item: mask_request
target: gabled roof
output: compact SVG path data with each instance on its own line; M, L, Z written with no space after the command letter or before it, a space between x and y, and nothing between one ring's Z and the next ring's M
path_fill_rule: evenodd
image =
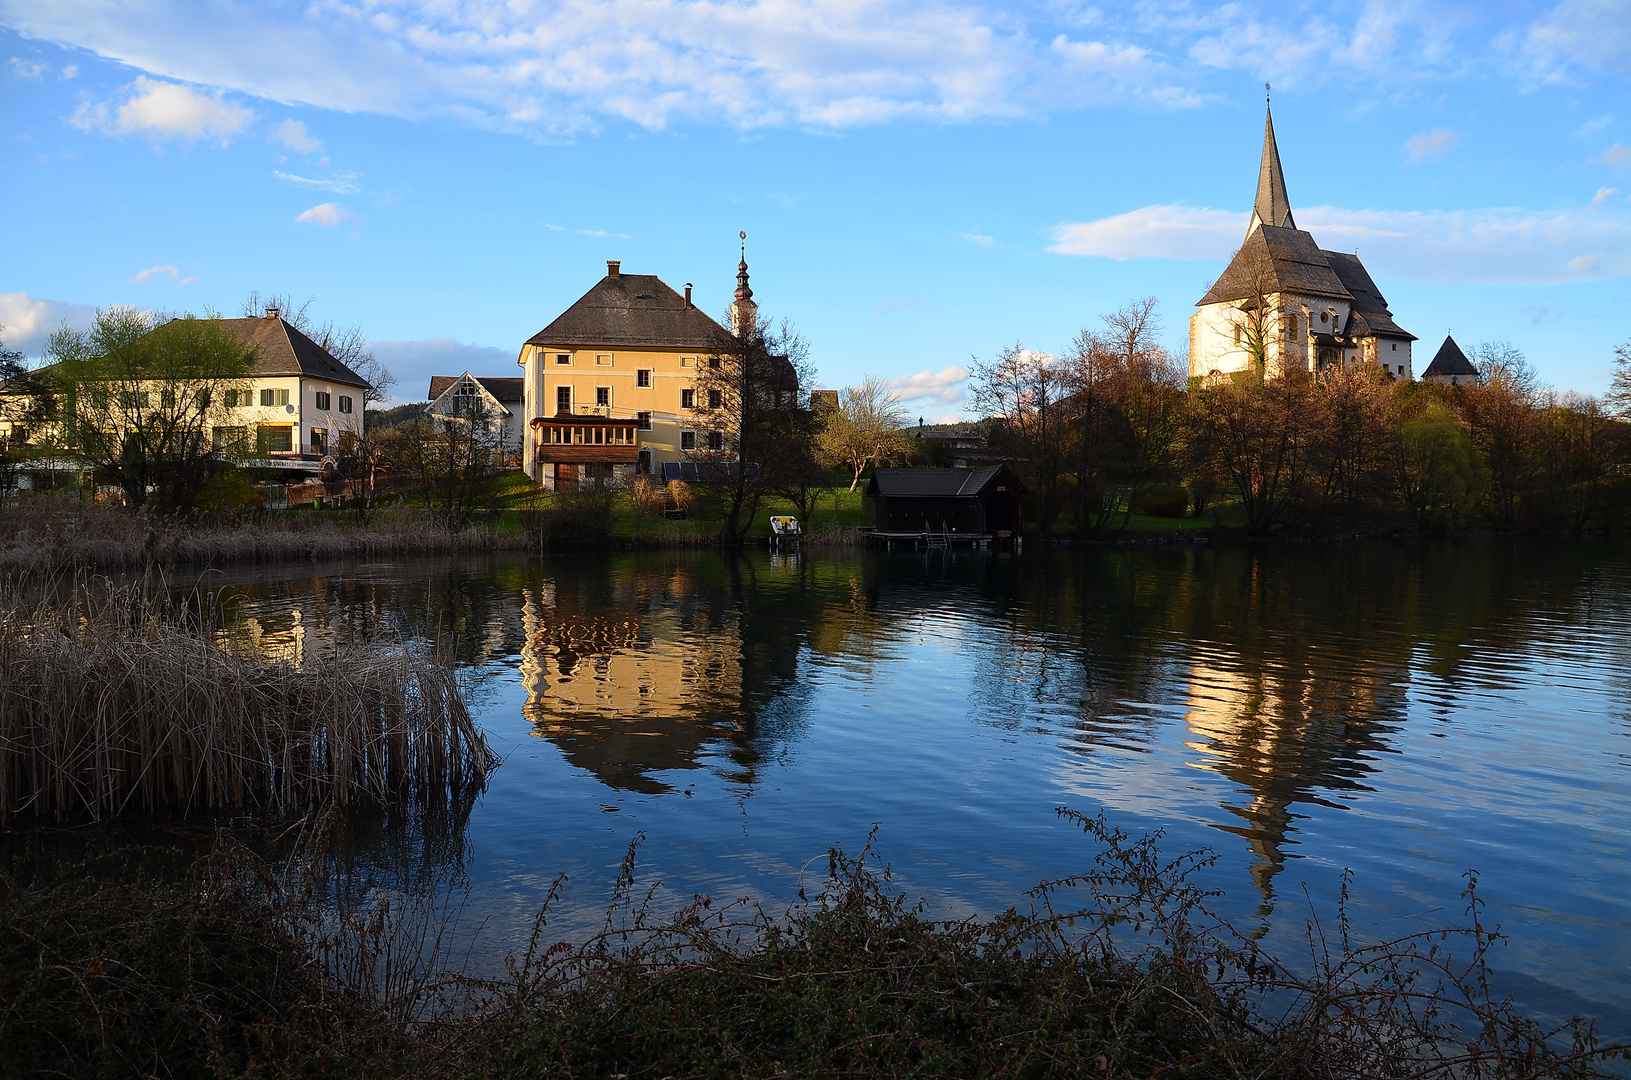
M977 497L1001 474L1024 494L1028 489L1004 464L995 464L977 468L875 468L866 494L885 498L914 497L936 498L957 497Z
M1260 224L1295 229L1273 127L1271 111L1266 111L1265 131L1259 177L1253 215L1248 232Z
M1478 371L1451 336L1447 335L1443 343L1429 366L1422 374L1423 378L1434 376L1454 376L1477 375Z
M242 341L256 347L256 374L265 377L306 377L362 388L368 388L366 380L279 316L221 319L220 323Z
M1394 321L1385 299L1356 254L1321 250L1322 255L1351 296L1351 310L1353 319L1347 331L1347 337L1384 336L1416 341L1415 336L1402 329Z
M715 348L725 330L655 275L609 273L544 329L527 340L528 345L571 347L615 346L638 347L645 346L705 350Z
M524 379L520 377L481 377L471 376L498 401L504 403L519 402L523 399ZM432 376L429 386L428 399L434 401L439 397L451 386L465 377L461 376Z
M1351 301L1352 296L1310 234L1301 230L1262 224L1253 230L1224 271L1197 306L1236 301L1283 292Z

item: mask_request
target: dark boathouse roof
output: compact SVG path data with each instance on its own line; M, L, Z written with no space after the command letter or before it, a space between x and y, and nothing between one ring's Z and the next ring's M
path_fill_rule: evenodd
M369 385L365 379L279 316L220 319L221 325L231 331L239 340L256 348L255 374L264 377L306 377L363 388Z
M1478 371L1451 336L1448 335L1429 366L1422 374L1422 378L1438 376L1476 376Z
M879 468L875 470L865 492L868 497L897 498L932 498L979 497L1000 475L1023 495L1029 490L1003 463L976 468Z
M675 348L705 350L716 348L725 331L721 326L654 275L622 274L618 263L608 261L608 274L545 328L527 340L528 345L550 347L596 347L609 346Z
M518 377L487 377L473 376L477 382L489 392L497 400L504 403L519 402L523 399L524 378ZM444 393L448 388L462 379L462 376L432 376L429 387L429 400L433 401Z

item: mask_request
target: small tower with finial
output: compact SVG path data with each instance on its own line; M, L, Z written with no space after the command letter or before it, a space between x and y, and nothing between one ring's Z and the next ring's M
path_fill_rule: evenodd
M737 270L737 284L731 309L732 332L738 337L744 337L756 330L758 305L752 299L753 294L749 282L748 268L745 258L745 231L740 231L741 255Z

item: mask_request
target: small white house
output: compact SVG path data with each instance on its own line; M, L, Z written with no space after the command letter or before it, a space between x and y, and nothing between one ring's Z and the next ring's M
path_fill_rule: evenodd
M480 411L497 426L500 447L505 460L521 456L524 429L523 398L524 379L519 377L477 377L467 371L459 376L433 376L430 382L428 414L448 418L463 417Z

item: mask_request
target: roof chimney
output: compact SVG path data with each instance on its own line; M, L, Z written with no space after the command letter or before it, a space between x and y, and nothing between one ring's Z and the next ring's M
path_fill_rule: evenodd
M607 260L607 275L611 278L620 278L620 260Z
M693 287L692 283L686 283L684 287L684 294L685 308L688 309L692 308L692 293Z
M280 315L280 306L274 303L266 305L265 313L265 317L270 320L278 319Z

